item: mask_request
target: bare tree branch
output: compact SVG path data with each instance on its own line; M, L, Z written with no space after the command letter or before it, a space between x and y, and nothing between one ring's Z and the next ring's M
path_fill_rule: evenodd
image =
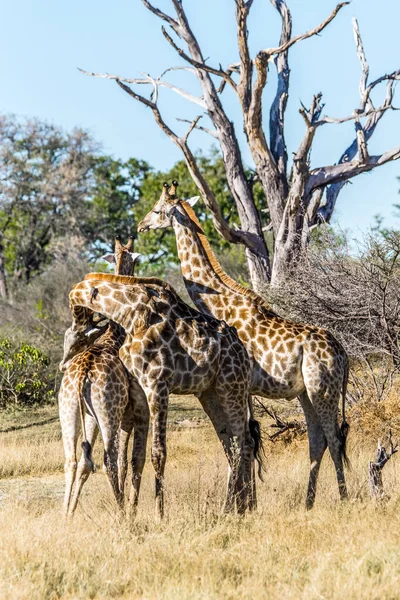
M160 18L165 21L172 27L175 29L179 27L179 23L174 19L166 14L159 9L155 7L147 0L142 0L143 3L147 9Z
M296 36L292 38L288 41L276 48L272 48L261 51L261 54L269 58L273 55L279 54L285 52L292 46L297 43L301 41L309 38L320 33L336 16L342 7L346 5L350 4L350 2L342 2L336 6L336 7L327 19L326 19L316 27L303 34Z
M363 164L356 160L346 163L342 163L337 165L319 168L311 171L310 179L307 185L306 192L308 195L314 189L320 186L324 186L335 183L346 181L362 173L369 171L386 163L400 158L400 145L378 156L370 156L368 162Z
M117 80L117 84L127 93L136 100L140 102L151 109L156 122L159 126L166 134L181 150L185 158L186 164L193 179L201 193L206 207L210 210L215 228L224 238L233 243L241 243L247 246L251 245L252 240L244 231L232 229L225 220L223 216L217 201L211 189L202 174L197 164L196 160L187 143L188 138L190 134L196 126L200 117L197 117L191 124L189 129L185 135L180 137L166 124L162 117L157 104L138 94L123 82Z
M362 70L359 87L360 95L362 99L366 91L367 83L369 75L369 65L368 65L360 33L357 20L353 16L353 30L357 51L358 56L361 64ZM368 110L373 109L373 106L368 95Z
M379 439L376 457L376 462L369 462L369 485L372 498L379 501L383 500L386 496L383 485L382 474L383 468L390 459L399 449L397 443L394 444L392 438L392 432L390 429L388 437L389 450L388 452Z
M198 42L188 22L182 3L178 0L172 0L178 19L178 25L173 26L175 33L186 43L189 53L187 54L177 46L170 36L166 34L167 39L182 57L195 67L197 76L202 87L204 100L206 104L208 114L216 130L220 144L227 175L228 184L236 204L244 235L248 238L246 251L251 277L254 282L260 282L270 279L270 266L268 250L263 236L261 224L252 193L252 189L248 184L234 127L223 108L213 81L210 75L214 74L226 81L235 89L236 85L231 76L232 70L228 72L221 69L214 69L206 65Z
M162 32L164 36L171 45L184 60L188 62L192 65L197 69L201 69L211 74L221 77L235 89L236 89L236 84L227 72L222 69L222 67L216 69L207 65L206 63L195 60L187 54L176 44L172 38L168 33L164 27L162 27Z
M218 134L217 132L203 126L201 126L196 123L195 127L194 128L206 133L211 136L218 140ZM186 119L178 118L177 117L177 121L181 122L190 123L192 122Z
M88 76L107 79L122 81L122 82L134 85L154 85L154 81L156 81L158 86L164 87L169 89L180 95L186 99L204 108L207 108L202 98L193 95L181 88L160 79L166 72L166 70L159 78L155 79L148 75L145 79L141 78L124 78L117 75L89 72L82 69L78 68L79 71Z
M357 21L353 19L353 28L357 51L362 67L362 72L359 86L361 97L359 108L348 118L336 120L324 117L318 125L327 122L336 122L340 123L357 118L368 117L361 134L362 138L361 143L364 144L364 150L368 155L367 142L372 136L379 121L387 110L397 110L392 105L394 90L394 82L400 79L400 69L388 74L379 77L368 85L369 68L367 62ZM331 181L326 193L326 198L325 202L315 214L314 223L324 221L329 222L334 210L339 193L348 180L341 177L339 181ZM355 138L343 153L339 160L339 165L345 163L349 164L355 157L359 151L360 137L360 131ZM388 81L387 86L385 100L379 108L375 109L369 95L377 85L384 81ZM315 180L310 180L310 187L314 187ZM373 166L379 166L383 162L378 162Z
M326 115L316 122L314 126L319 127L325 124L340 124L354 120L358 120L362 118L368 117L375 114L383 112L390 109L395 111L400 109L393 107L391 104L386 106L382 106L377 109L373 108L363 113L359 113L358 109L351 115L347 117L342 118L338 118L330 117Z
M279 173L286 183L287 165L288 158L284 134L284 118L287 105L289 90L289 82L290 72L288 60L288 50L280 53L276 56L274 61L277 71L277 88L275 97L271 105L270 112L270 147L276 163ZM291 39L292 27L292 21L290 12L284 0L271 0L272 4L280 14L282 23L280 42L281 46L285 44Z
M248 45L248 40L247 19L251 5L243 0L236 0L236 10L237 32L238 45L240 60L240 67L239 71L240 75L239 82L236 89L242 104L247 112L251 99L251 93L253 66Z

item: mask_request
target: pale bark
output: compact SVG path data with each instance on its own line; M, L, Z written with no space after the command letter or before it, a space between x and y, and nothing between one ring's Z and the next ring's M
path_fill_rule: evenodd
M359 84L360 104L352 114L343 118L321 117L322 106L322 94L315 95L309 111L302 105L300 112L306 124L305 135L295 155L291 174L287 174L288 160L285 138L285 117L290 84L289 50L295 44L319 34L329 25L348 2L339 3L326 19L309 31L292 37L292 21L290 12L285 0L269 0L281 17L281 32L279 46L261 49L253 59L249 51L247 22L253 0L235 0L239 62L234 62L226 68L213 66L205 58L189 22L182 0L170 0L175 12L173 17L146 0L142 0L147 9L172 28L170 33L162 26L163 36L187 65L169 68L158 78L128 79L113 75L87 74L114 79L132 97L151 108L156 122L181 150L189 170L201 193L207 207L211 212L217 231L230 242L244 244L253 287L260 292L268 281L277 286L295 265L308 243L312 228L330 220L339 194L345 183L356 176L400 157L400 147L387 151L377 156L369 156L368 143L383 115L393 108L393 83L400 78L400 70L380 76L369 84L369 69L357 22L353 23L356 48L362 72ZM241 224L239 231L234 230L225 222L212 191L198 169L195 158L188 145L188 136L195 127L211 135L219 142L228 183ZM221 95L227 84L237 94L243 114L243 126L254 162L258 179L263 187L269 222L263 222L255 205L252 186L247 180L235 129L224 109ZM351 121L355 122L356 137L336 164L310 169L310 155L315 134L323 125ZM199 117L192 122L188 134L183 137L177 136L161 117L158 105L158 87L166 88L205 109L214 129L198 125ZM196 76L201 87L202 96L198 97L162 79L168 72L175 69L183 69ZM263 116L264 90L267 83L268 68L272 65L277 68L277 89L269 111L269 136L264 130ZM380 107L374 108L370 93L382 82L388 82L385 100ZM274 258L272 268L264 236L266 230L274 233ZM153 92L149 99L139 95L129 85L152 85ZM221 83L217 88L213 78L218 78Z

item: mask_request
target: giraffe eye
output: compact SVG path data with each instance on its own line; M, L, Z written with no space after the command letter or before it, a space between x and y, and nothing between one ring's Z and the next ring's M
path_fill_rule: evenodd
M153 210L154 214L158 215L161 214L161 211L154 211Z

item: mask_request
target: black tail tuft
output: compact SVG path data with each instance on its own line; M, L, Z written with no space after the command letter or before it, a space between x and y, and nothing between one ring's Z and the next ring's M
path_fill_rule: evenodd
M350 427L348 423L345 421L343 421L340 430L341 452L341 456L342 454L343 461L346 467L350 468L350 462L346 452L346 442Z
M92 459L92 448L90 442L87 441L83 441L81 445L82 447L84 458L87 465L90 468L91 472L95 472L95 467L94 463Z
M263 481L263 473L266 469L264 463L265 454L263 442L261 434L260 422L253 418L249 418L249 425L250 433L254 443L254 456L258 464L258 475L261 481Z

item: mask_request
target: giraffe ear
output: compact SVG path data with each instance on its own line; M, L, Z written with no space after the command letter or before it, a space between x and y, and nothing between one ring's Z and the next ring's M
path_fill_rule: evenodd
M115 263L115 257L114 253L108 253L104 255L101 258L106 261L112 264L113 263Z
M137 261L141 255L140 253L130 253L130 257L131 256L133 262Z
M200 198L200 196L194 196L184 201L192 207L194 207L196 203L197 203Z

